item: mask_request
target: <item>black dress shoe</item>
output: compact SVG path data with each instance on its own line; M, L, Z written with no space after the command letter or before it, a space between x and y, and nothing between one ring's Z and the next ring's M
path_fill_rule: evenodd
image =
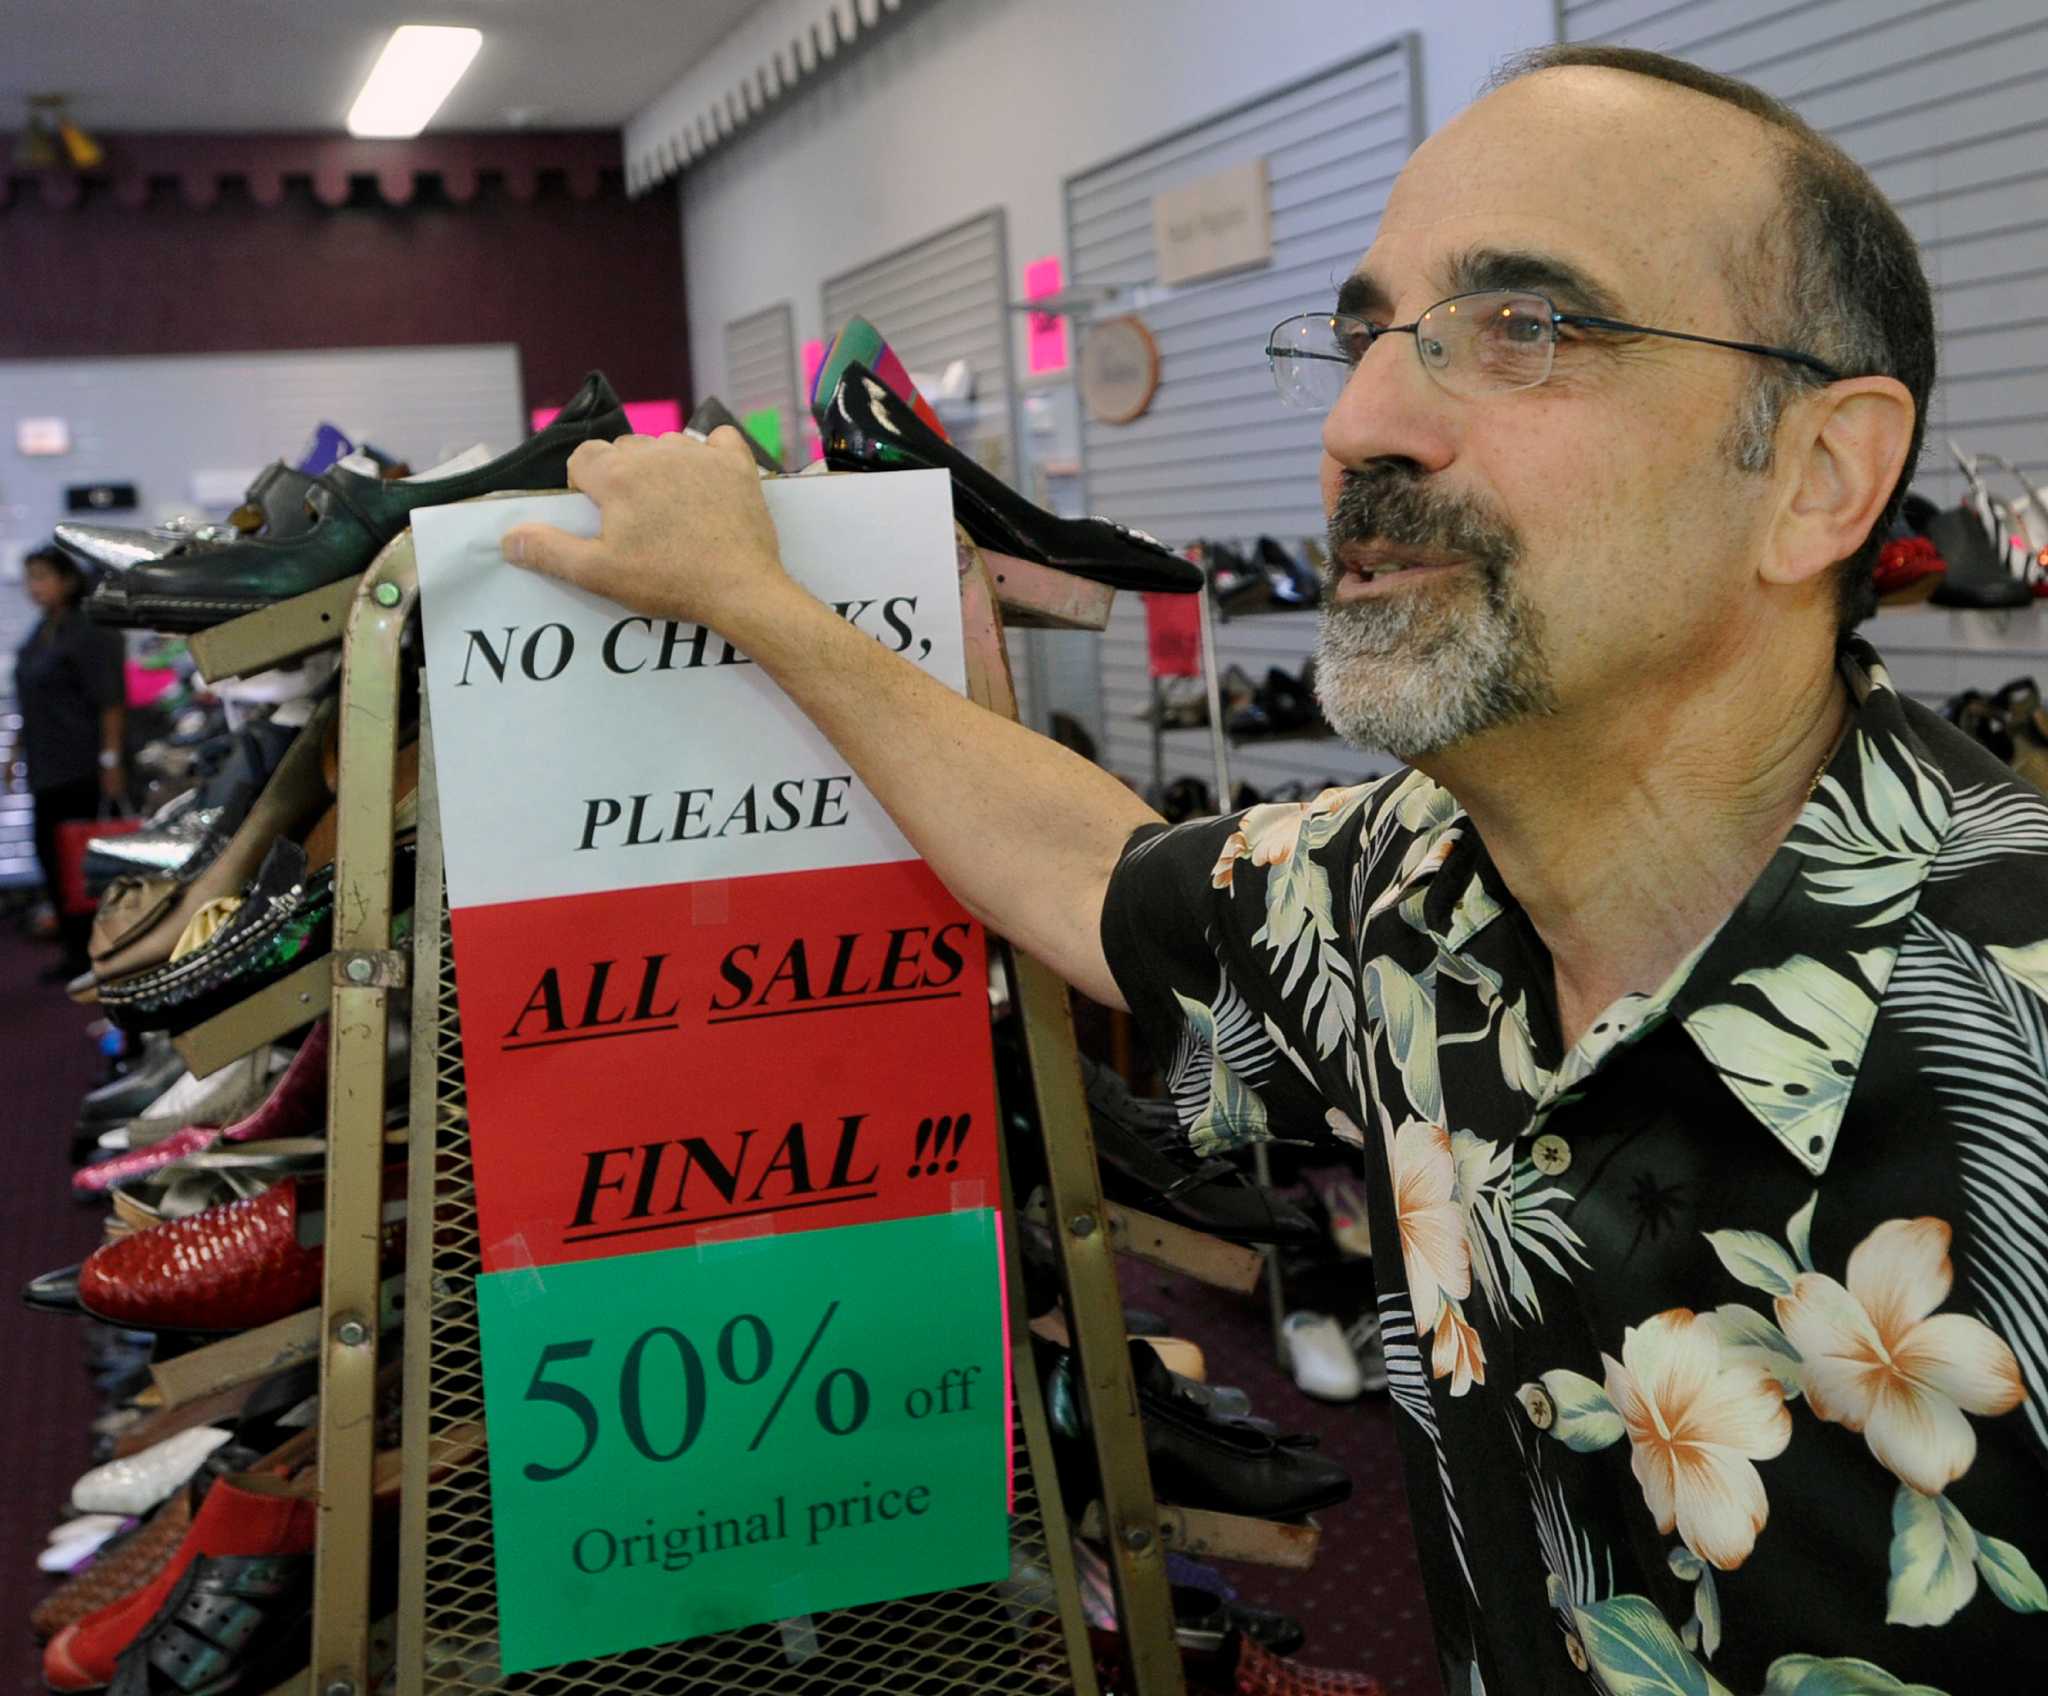
M118 1077L87 1094L81 1101L76 1130L81 1134L108 1129L138 1117L176 1082L187 1068L168 1038L151 1036L136 1063Z
M1196 592L1204 585L1200 569L1151 537L1104 519L1061 519L1023 499L973 459L936 434L862 364L850 362L823 415L823 443L827 462L834 470L861 471L940 469L951 475L955 517L978 546L1050 566L1125 590L1152 592Z
M1160 1501L1180 1506L1272 1519L1295 1519L1348 1498L1351 1488L1350 1475L1338 1464L1248 1421L1218 1418L1198 1401L1145 1343L1128 1344L1154 1491ZM1069 1506L1077 1511L1096 1490L1094 1457L1081 1402L1074 1385L1072 1353L1034 1338L1046 1391L1049 1421L1062 1456L1061 1481Z
M22 1289L23 1304L38 1311L83 1317L84 1310L79 1301L80 1265L76 1264L37 1276Z
M318 478L309 498L318 518L303 534L284 540L193 541L164 558L141 563L100 583L86 604L89 615L99 624L193 632L357 575L407 526L412 510L509 490L563 488L569 454L585 440L609 440L631 432L622 407L602 375L594 373L552 423L513 450L476 469L423 480L387 481L335 467Z
M1256 1186L1230 1161L1197 1157L1187 1146L1170 1102L1138 1099L1117 1073L1084 1057L1081 1062L1087 1089L1091 1123L1105 1194L1115 1200L1216 1236L1243 1243L1306 1244L1318 1239L1317 1227L1306 1215Z

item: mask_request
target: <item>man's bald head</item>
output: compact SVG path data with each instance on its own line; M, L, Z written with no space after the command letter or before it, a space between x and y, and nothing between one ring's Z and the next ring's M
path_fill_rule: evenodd
M1901 382L1913 397L1915 416L1910 449L1891 499L1869 539L1839 572L1840 624L1845 631L1875 610L1871 571L1885 531L1896 517L1918 458L1936 361L1933 305L1916 245L1896 212L1861 166L1784 104L1748 84L1661 54L1621 47L1557 45L1534 50L1507 61L1489 84L1494 90L1543 73L1592 70L1645 78L1717 101L1754 119L1775 168L1774 194L1764 197L1757 226L1744 241L1738 232L1727 252L1723 270L1750 340L1808 351L1846 376L1887 375ZM1747 471L1769 470L1777 427L1787 402L1815 376L1784 362L1758 362L1730 434L1730 454Z

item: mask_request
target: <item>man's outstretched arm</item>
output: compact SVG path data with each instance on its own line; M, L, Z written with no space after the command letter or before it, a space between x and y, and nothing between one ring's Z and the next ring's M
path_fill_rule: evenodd
M1101 948L1099 925L1109 877L1129 832L1158 816L1119 781L1053 741L977 707L839 617L785 574L752 459L737 432L727 428L703 444L678 436L585 443L569 459L569 481L599 506L603 529L593 541L540 525L519 525L505 537L505 557L650 615L709 626L755 661L833 743L954 895L976 918L1041 960L1090 997L1115 1007L1124 1005Z

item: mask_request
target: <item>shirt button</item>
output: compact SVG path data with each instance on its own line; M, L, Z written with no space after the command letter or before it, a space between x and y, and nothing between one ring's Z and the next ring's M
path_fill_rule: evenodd
M1579 1637L1574 1633L1567 1633L1565 1640L1566 1653L1575 1669L1582 1673L1587 1672L1589 1665L1588 1657Z
M1555 1408L1552 1399L1540 1383L1532 1381L1522 1385L1515 1394L1532 1424L1540 1431L1548 1431L1555 1422Z
M1538 1170L1548 1176L1559 1176L1570 1167L1572 1160L1571 1148L1564 1138L1553 1134L1546 1134L1535 1139L1531 1155L1533 1163Z

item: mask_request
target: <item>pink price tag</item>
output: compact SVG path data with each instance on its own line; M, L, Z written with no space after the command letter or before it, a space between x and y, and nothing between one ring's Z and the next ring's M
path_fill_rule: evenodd
M1028 371L1034 375L1065 370L1069 362L1067 321L1063 315L1034 311L1030 316L1027 356ZM1063 285L1063 266L1058 256L1048 256L1027 265L1023 274L1026 300L1038 300L1058 293Z
M683 413L678 399L624 402L624 409L633 432L640 435L655 436L680 431L683 427ZM546 428L559 413L560 408L538 408L531 412L531 428L536 432Z

